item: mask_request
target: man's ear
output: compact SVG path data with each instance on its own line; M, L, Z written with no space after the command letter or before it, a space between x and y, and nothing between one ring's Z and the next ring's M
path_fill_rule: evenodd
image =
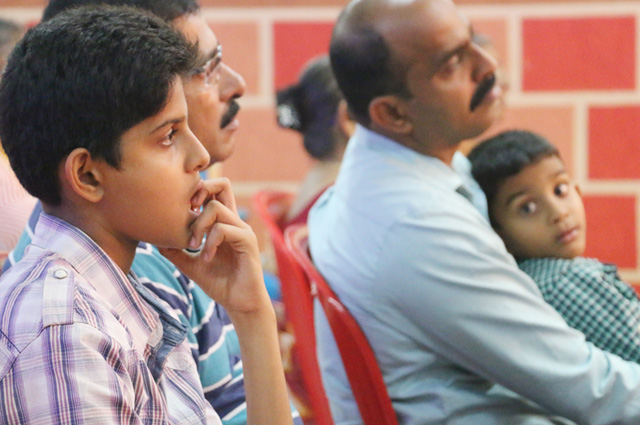
M369 106L369 114L372 123L392 134L409 134L413 129L413 125L410 118L408 106L406 101L395 95L380 96L372 100Z
M339 102L337 114L337 123L340 130L345 136L347 139L351 137L355 131L356 122L352 118L349 113L347 104L344 99Z
M62 180L64 185L66 185L79 196L91 202L97 202L101 199L103 195L102 176L98 162L94 160L89 152L86 148L76 148L67 156L64 164Z

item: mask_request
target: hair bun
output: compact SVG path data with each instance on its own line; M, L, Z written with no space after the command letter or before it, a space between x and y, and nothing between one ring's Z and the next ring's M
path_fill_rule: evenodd
M278 123L281 127L295 130L302 131L303 124L301 118L301 91L299 85L293 85L277 92L276 98L277 106L276 110Z

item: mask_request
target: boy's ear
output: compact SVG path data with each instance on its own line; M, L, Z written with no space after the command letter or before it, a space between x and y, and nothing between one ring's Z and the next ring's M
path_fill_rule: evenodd
M91 202L97 202L103 197L102 176L98 163L94 160L89 152L86 148L76 148L67 156L64 164L63 179L68 187L81 197Z
M409 115L409 111L406 102L396 95L385 95L373 99L369 106L369 113L372 123L389 132L395 134L401 134L405 135L409 133L414 129Z

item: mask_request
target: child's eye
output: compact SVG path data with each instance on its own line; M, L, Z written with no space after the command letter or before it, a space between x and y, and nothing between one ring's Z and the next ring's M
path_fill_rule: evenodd
M568 194L569 190L569 185L566 183L562 183L555 186L554 190L554 194L557 196L564 196Z
M532 201L529 201L520 206L519 209L520 212L525 215L530 215L534 214L537 210L538 208L536 203Z
M177 131L178 130L173 129L172 128L168 134L162 139L161 143L166 146L168 146L172 145L174 136Z

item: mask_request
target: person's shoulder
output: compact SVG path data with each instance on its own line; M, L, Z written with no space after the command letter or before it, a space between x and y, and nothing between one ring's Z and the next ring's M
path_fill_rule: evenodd
M174 264L164 257L155 246L145 242L140 242L137 248L133 263L131 268L136 275L145 286L151 286L165 288L170 293L184 297L189 292L189 279L176 268Z
M535 281L539 284L558 281L561 277L573 275L587 275L595 273L597 274L601 273L605 265L596 259L581 257L575 257L570 259L550 257L545 258L533 258L522 261L518 263L519 267Z
M49 253L42 256L27 256L2 275L0 282L0 335L7 339L20 351L29 344L48 326L71 324L80 318L75 313L77 291L76 284L78 277L67 261L53 253Z

